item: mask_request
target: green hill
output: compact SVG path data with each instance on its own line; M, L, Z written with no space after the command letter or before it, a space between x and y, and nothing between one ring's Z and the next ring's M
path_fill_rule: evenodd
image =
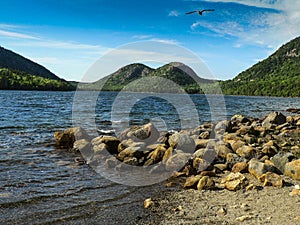
M54 74L44 67L18 54L4 48L0 46L0 90L39 90L66 91L75 90L76 86L72 83L70 83L60 78Z
M128 65L119 69L119 70L93 83L85 84L79 84L78 88L86 90L117 91L123 90L128 91L133 91L142 92L146 91L165 92L172 92L170 93L178 92L179 88L189 93L203 93L202 89L205 87L199 87L198 83L200 83L204 86L207 84L212 84L217 82L211 80L203 79L197 76L194 71L185 65L181 63L176 62L172 62L156 69L153 69L145 65L137 63ZM165 82L168 81L168 84L162 84L162 82Z
M231 80L221 82L221 86L224 94L237 95L271 96L300 97L300 37L298 37L279 48L278 50L266 59L258 63L241 73L233 79Z
M68 91L75 90L75 86L66 81L62 80L53 79L40 77L40 76L31 75L24 72L18 71L13 71L9 69L5 68L0 68L0 90L32 90L55 91Z

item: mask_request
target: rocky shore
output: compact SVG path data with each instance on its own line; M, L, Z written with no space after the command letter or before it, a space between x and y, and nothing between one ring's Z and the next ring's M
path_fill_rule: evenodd
M138 224L152 224L151 218L154 218L155 223L168 224L237 224L241 223L250 224L295 224L300 223L300 119L299 115L287 116L277 112L272 112L263 119L247 118L241 115L235 115L229 120L216 123L205 123L198 127L178 132L159 132L152 124L130 127L117 136L108 136L90 137L84 129L77 127L54 133L57 147L80 152L83 158L76 158L78 163L86 163L92 166L99 166L118 171L129 171L133 168L138 168L145 171L150 176L154 174L165 174L168 178L165 183L172 191L145 200L144 205L148 217L141 220Z

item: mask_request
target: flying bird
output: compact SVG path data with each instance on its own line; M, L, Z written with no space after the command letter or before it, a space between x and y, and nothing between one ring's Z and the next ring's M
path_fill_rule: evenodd
M198 13L201 17L203 13L204 12L211 12L216 10L212 9L205 9L203 10L197 10L185 13L188 14Z

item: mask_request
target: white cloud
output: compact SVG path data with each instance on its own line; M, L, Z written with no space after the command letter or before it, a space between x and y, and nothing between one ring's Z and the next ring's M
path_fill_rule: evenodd
M168 16L174 17L178 17L180 14L178 11L174 10L173 10L169 12Z
M39 40L39 38L29 35L17 32L9 31L1 29L0 32L0 36L2 36L12 38L27 39Z
M244 15L243 18L228 17L227 21L212 23L206 23L201 22L195 23L190 27L193 29L202 26L207 28L219 34L227 35L231 35L239 38L239 44L244 43L251 43L270 47L271 45L274 50L282 44L300 35L300 1L290 0L204 0L210 2L236 3L245 5L252 7L266 8L269 9L254 15ZM240 20L247 20L247 24L240 23ZM239 26L231 26L235 23L239 23Z

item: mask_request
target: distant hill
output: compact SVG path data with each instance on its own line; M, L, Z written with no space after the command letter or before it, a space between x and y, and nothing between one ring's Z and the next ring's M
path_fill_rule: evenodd
M93 83L85 84L80 84L78 89L90 90L113 91L119 91L124 88L128 91L146 91L169 92L178 92L178 86L183 90L189 93L203 93L202 88L204 87L199 87L199 82L203 85L217 83L213 80L204 79L197 76L193 70L184 64L177 62L172 62L156 69L151 68L145 65L138 63L131 64L123 67L111 74ZM163 84L161 83L167 80L172 81L175 83L168 82L168 87L167 84ZM145 78L144 80L141 78Z
M14 52L4 48L0 46L0 68L7 68L13 70L17 70L30 74L56 80L60 80L60 78L54 74L44 67L20 55Z
M64 91L75 90L76 88L75 83L70 83L60 78L54 74L44 67L18 54L4 48L0 46L0 90L43 90Z
M231 80L221 82L221 86L224 94L237 95L271 96L300 97L300 38L299 36L281 47L274 53L266 59L258 63L241 73L233 79Z

